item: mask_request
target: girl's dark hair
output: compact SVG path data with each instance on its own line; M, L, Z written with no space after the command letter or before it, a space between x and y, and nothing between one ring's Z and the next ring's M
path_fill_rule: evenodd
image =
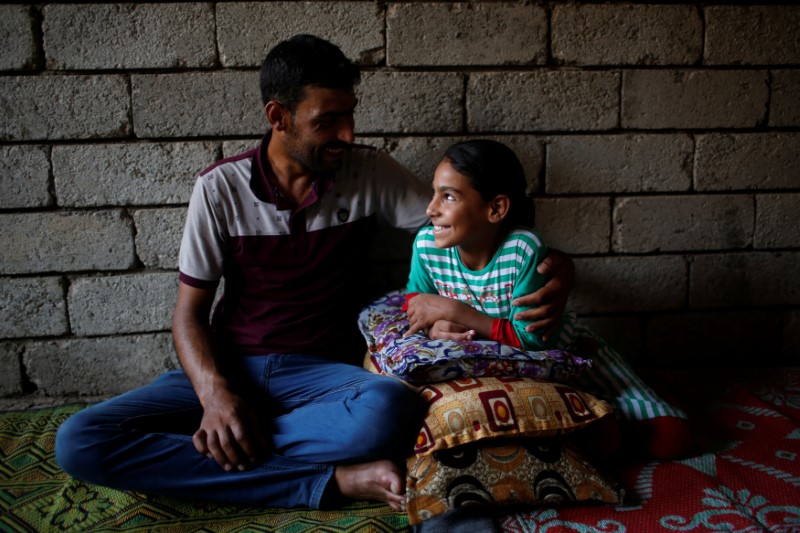
M260 74L260 85L263 105L274 99L293 112L303 95L304 87L309 85L335 89L353 89L360 80L360 68L347 58L337 46L321 38L312 35L302 34L292 37L275 45L268 53L262 64Z
M502 143L486 139L478 139L456 143L446 150L444 157L454 169L466 177L485 201L490 201L500 194L508 196L510 200L510 209L504 221L504 226L519 225L533 227L535 215L532 199L526 194L527 183L522 165L513 151Z

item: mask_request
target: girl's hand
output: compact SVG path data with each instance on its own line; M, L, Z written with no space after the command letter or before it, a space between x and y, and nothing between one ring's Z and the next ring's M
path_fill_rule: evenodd
M407 311L410 327L403 337L407 337L417 332L431 328L437 320L451 320L459 305L464 305L458 301L437 295L432 294L420 293L409 301Z
M429 338L433 339L450 340L466 342L472 341L476 335L475 331L455 322L444 320L437 320L428 331Z
M551 274L551 278L542 288L531 294L518 297L511 303L516 307L534 307L516 314L512 319L533 322L525 327L528 332L544 331L542 337L545 341L559 326L568 298L574 282L574 264L569 256L557 250L550 250L547 256L537 267L537 271L542 274Z

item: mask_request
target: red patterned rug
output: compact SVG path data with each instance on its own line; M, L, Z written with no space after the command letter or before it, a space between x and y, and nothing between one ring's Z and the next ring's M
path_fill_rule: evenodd
M647 376L648 380L656 388L676 401L689 412L696 429L697 446L691 457L684 460L642 462L611 468L608 472L620 481L626 489L626 504L622 506L553 507L519 512L500 518L503 532L600 532L604 533L685 531L692 532L800 532L800 368L783 368L774 370L704 371L697 373Z

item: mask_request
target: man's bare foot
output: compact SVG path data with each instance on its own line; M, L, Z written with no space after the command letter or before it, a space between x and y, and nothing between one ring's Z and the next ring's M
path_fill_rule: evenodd
M380 460L374 462L355 465L340 465L336 467L334 476L338 489L343 496L353 499L364 500L375 500L385 502L395 511L405 511L404 480L400 470L394 463L388 460Z

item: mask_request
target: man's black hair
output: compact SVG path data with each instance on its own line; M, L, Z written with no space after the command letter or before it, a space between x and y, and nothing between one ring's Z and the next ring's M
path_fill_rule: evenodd
M303 95L304 87L308 85L336 89L352 89L360 80L360 68L347 58L337 46L321 38L312 35L300 34L280 42L269 51L261 67L260 78L262 101L264 105L271 100L276 100L293 112Z

